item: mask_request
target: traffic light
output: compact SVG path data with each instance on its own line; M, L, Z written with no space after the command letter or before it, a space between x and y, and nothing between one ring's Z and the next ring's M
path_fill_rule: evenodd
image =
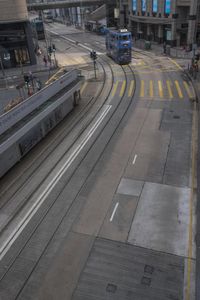
M24 75L24 81L27 85L29 83L30 79L28 75Z
M55 53L56 50L56 48L55 44L52 44L52 49Z
M48 52L51 56L52 52L52 47L50 45L48 48Z
M97 58L96 50L95 52L94 50L90 52L90 57L94 60L98 59Z

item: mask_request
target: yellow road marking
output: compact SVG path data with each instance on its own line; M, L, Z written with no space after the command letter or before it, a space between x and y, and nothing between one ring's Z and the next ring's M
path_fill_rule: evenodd
M130 87L129 88L128 97L132 97L130 96L132 95L135 84L135 81L133 80L131 80Z
M63 72L63 67L61 68L52 76L44 83L47 84L54 79L56 79L56 77L62 70Z
M183 71L183 69L177 62L170 58L167 58L175 65L176 65L179 70Z
M144 97L144 80L141 80L140 93L140 97Z
M154 95L153 90L153 82L154 81L150 80L149 85L149 94L152 99Z
M178 94L180 98L183 98L183 95L179 84L177 80L176 79L175 83Z
M189 223L188 230L189 234L188 245L188 250L187 271L187 276L186 295L186 300L190 300L191 281L192 261L192 252L193 228L193 213L194 197L195 183L196 173L196 169L195 165L197 154L197 149L196 145L197 137L197 111L196 102L194 102L194 112L193 116L192 133L192 166L191 170L192 174L192 183L190 195L189 204L189 210L190 208L189 215Z
M158 83L159 95L161 98L163 98L163 90L162 83L159 79Z
M80 91L81 93L82 94L88 84L88 82L84 82L83 86L82 86Z
M194 97L194 95L192 94L188 84L185 80L183 83L188 95L190 99Z
M116 81L116 83L114 85L112 93L112 97L114 97L115 94L119 83L119 81Z
M120 92L120 97L122 97L123 96L126 84L126 81L123 81L122 86Z
M174 98L173 97L173 95L171 87L171 81L167 80L167 82L166 82L169 95L170 99Z

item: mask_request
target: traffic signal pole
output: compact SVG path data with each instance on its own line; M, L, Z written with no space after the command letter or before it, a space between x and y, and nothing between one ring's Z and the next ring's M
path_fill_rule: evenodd
M97 78L96 69L96 61L97 57L96 50L95 52L94 50L90 52L90 56L93 60L94 65L94 69L95 79Z

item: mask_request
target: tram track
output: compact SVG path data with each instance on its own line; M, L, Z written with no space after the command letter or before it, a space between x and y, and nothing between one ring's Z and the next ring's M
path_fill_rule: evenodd
M24 201L23 206L19 207L15 214L15 218L17 215L22 209L27 202L28 200L29 202L30 197L34 194L35 190L33 192L32 190L31 196L30 194L28 198L27 196L25 203ZM26 181L25 181L22 186L21 185L17 191L19 193L24 188L27 183ZM48 213L49 210L48 210L47 210L40 221L41 222L43 221L45 217ZM31 180L35 172L38 172L38 168L34 172L33 170L32 177L28 180L32 181ZM7 223L7 224L5 228L4 229L5 231L8 227L10 221L11 222L13 218ZM53 206L57 199L57 197L54 202L49 206L49 209ZM116 111L118 106L119 106L122 100L121 100L116 107L115 110ZM123 70L124 74L125 72L125 68L123 67L120 68ZM36 229L37 227L36 227L34 231L32 233L29 238L29 240ZM105 104L107 99L103 102L102 106ZM54 150L57 146L57 143L53 148ZM48 157L50 157L51 153L50 154L49 152ZM16 193L14 193L13 196L16 196ZM111 93L112 88L111 86L110 91ZM129 72L130 72L130 68L128 67ZM75 171L70 175L72 176ZM49 172L46 177L51 173ZM84 117L84 113L82 117L83 119ZM80 122L78 120L76 124ZM40 223L38 223L37 226L39 226ZM2 276L4 276L7 272L4 275L1 273ZM21 250L21 252L23 248L22 246ZM10 269L8 267L7 271ZM55 143L55 141L51 143ZM62 192L61 190L59 194ZM13 264L14 262L12 258ZM42 184L41 182L40 187ZM74 203L70 204L73 205L73 204ZM113 85L113 80L112 83ZM122 98L123 100L123 95ZM88 151L86 154L87 155ZM39 188L38 186L37 189ZM10 240L9 243L11 242ZM4 250L5 252L5 247ZM11 267L12 263L10 266ZM26 222L25 220L24 222ZM100 111L100 108L99 109ZM93 117L94 119L94 116ZM70 178L69 179L70 181ZM10 199L11 201L11 198ZM2 211L2 208L1 209ZM61 221L62 223L62 220ZM14 236L13 237L14 239Z

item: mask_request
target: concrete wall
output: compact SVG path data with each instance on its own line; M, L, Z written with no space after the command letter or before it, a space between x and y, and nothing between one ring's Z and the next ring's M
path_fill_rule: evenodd
M0 23L3 22L7 22L7 23L11 22L28 20L28 13L26 4L26 0L0 0Z

